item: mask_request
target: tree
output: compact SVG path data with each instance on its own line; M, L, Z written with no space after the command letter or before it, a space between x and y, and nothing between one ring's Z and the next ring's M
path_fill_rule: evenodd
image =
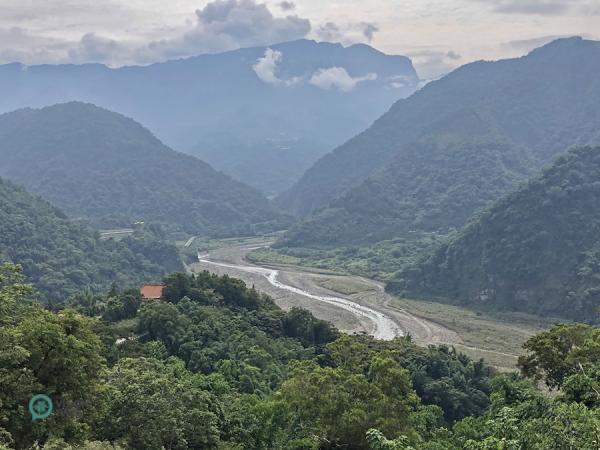
M81 400L91 408L100 372L104 366L99 339L92 331L88 320L71 312L54 313L43 310L39 305L22 303L24 298L31 293L31 288L24 285L21 270L18 266L5 266L0 271L0 305L2 325L0 332L0 423L10 435L10 440L16 448L22 448L38 441L43 442L50 436L69 436L73 439L82 439L86 432L86 426L80 418L54 415L44 421L43 425L33 423L25 406L34 394L44 393L54 400ZM10 310L5 307L11 305Z
M336 329L329 323L315 318L309 311L300 308L294 307L283 317L282 322L284 332L288 336L300 339L306 345L314 345L316 346L326 344L336 339L339 335Z
M550 388L560 388L567 377L575 374L583 367L590 367L600 362L600 330L583 324L575 325L556 325L551 330L537 334L531 338L524 344L524 348L529 353L519 358L518 365L523 375L537 381L543 380Z
M105 408L98 420L96 435L100 438L112 441L122 441L127 448L143 450L180 449L216 449L218 445L221 410L221 406L216 397L196 386L192 374L186 371L181 362L173 361L166 365L152 358L122 359L106 376Z
M373 429L369 429L366 434L366 439L369 445L369 450L414 450L414 447L410 446L406 437L402 436L395 440L390 440L385 437L379 430Z

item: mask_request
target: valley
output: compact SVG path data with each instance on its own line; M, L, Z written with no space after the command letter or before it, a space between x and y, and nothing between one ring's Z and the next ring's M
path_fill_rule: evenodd
M360 276L340 274L332 271L288 264L261 263L248 261L248 254L260 248L268 247L272 241L268 239L225 240L208 252L199 254L199 262L189 266L195 273L204 270L241 279L247 284L268 295L284 310L299 307L306 309L319 319L329 321L338 329L349 334L368 334L380 339L388 340L396 336L410 335L414 342L421 346L436 345L449 345L474 358L482 358L502 371L513 371L523 342L549 325L534 317L498 316L486 315L454 306L428 302L400 299L385 292L384 283Z
M0 450L599 450L600 427L600 42L597 30L580 24L600 18L598 8L575 6L577 2L500 0L493 2L373 2L325 2L307 9L308 1L208 0L185 21L179 6L115 0L90 13L60 0L42 8L14 0L0 28L0 337ZM58 4L76 12L56 21ZM101 24L108 13L122 35ZM473 16L477 29L449 9ZM507 25L485 37L489 23ZM29 24L34 7L45 20ZM554 24L537 37L548 15ZM556 28L562 15L574 26ZM334 18L314 16L321 9Z

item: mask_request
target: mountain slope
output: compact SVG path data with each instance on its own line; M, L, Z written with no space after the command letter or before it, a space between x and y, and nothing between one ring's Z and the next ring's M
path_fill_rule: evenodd
M600 147L581 147L558 159L551 168L496 204L472 222L451 242L444 245L430 257L401 273L387 287L391 292L424 297L434 297L457 303L497 309L522 311L586 321L596 321L600 295Z
M142 282L159 281L167 272L183 269L175 247L163 243L149 234L140 234L117 242L112 240L104 241L82 224L71 221L59 210L40 198L9 182L0 179L0 261L21 264L28 279L43 295L46 300L53 303L65 301L71 294L87 289L96 292L107 290L113 282L126 288Z
M263 196L254 190L215 171L207 164L191 156L178 153L166 147L147 130L132 120L89 104L69 103L36 110L26 109L0 116L0 175L12 180L39 194L72 216L87 216L101 223L113 222L124 226L135 220L160 222L194 234L222 234L252 232L256 223L275 221L276 216Z
M402 159L392 161L387 168L364 182L339 199L333 201L330 206L296 225L282 237L278 245L287 246L334 245L351 243L355 245L381 241L411 231L429 231L446 230L451 227L461 227L476 210L483 207L510 191L517 182L531 173L531 159L525 149L512 144L499 133L492 129L479 115L472 112L464 112L438 125L422 138L416 140L404 154Z
M386 55L366 45L346 47L336 44L302 40L265 47L249 48L218 54L200 56L141 67L125 67L113 69L98 64L25 66L18 64L0 66L0 111L5 112L25 107L39 107L70 101L90 102L133 118L151 129L162 140L175 149L192 153L217 168L268 193L278 192L289 187L315 161L336 145L362 130L383 113L398 99L408 96L417 88L419 80L410 60L406 57Z
M445 230L463 223L465 217L508 190L512 182L538 169L569 146L600 142L600 107L595 100L600 97L600 43L573 38L556 41L522 58L495 62L479 62L465 66L436 82L431 83L408 99L399 101L369 129L317 162L293 188L277 200L297 214L310 214L329 205L345 217L344 223L374 223L361 230L361 235L374 233L378 238L394 236L391 232L379 230L376 223L388 224L395 233L402 234L414 227L426 231ZM332 211L325 211L301 226L304 237L297 237L297 228L285 238L300 245L324 244L319 229L325 229ZM455 214L453 202L446 202L446 196L461 195L461 214ZM493 177L505 173L497 183L485 179L493 166ZM332 233L343 240L348 230L339 228ZM433 209L436 220L421 219ZM463 168L457 166L453 153L457 153ZM469 194L465 178L475 187Z

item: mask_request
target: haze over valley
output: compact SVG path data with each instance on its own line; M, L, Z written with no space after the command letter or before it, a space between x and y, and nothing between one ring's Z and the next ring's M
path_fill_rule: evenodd
M9 0L0 9L0 450L242 450L354 450L597 449L600 426L600 41L600 10L595 1L470 0L417 2L335 0L331 2L240 0L123 1Z

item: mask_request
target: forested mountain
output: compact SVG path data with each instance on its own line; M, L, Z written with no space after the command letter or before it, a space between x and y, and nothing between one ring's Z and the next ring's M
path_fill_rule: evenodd
M388 290L405 295L437 298L456 303L504 310L523 311L541 315L558 316L583 321L596 322L600 297L600 147L585 147L576 149L561 157L551 168L496 204L473 221L452 240L423 261L397 275L397 279L388 285Z
M440 80L431 83L408 99L399 101L369 129L326 156L313 166L293 189L280 197L279 204L303 215L325 208L290 232L284 239L286 245L305 246L349 242L358 238L366 241L379 240L412 231L444 231L461 225L474 211L509 191L515 182L537 171L569 146L600 142L600 106L596 100L600 95L600 43L573 38L559 40L538 49L523 58L493 62L478 62L464 66Z
M27 277L42 294L44 300L54 303L65 301L72 294L85 290L93 292L107 291L113 282L120 286L160 280L164 274L182 267L176 248L163 242L150 232L138 232L133 236L117 242L112 240L103 241L84 225L70 220L60 211L45 201L6 181L0 180L0 261L21 264Z
M270 194L288 188L315 161L332 148L367 127L397 100L411 94L417 88L419 80L410 60L406 57L386 55L366 45L343 46L335 44L302 40L266 47L248 48L225 53L201 56L145 66L112 69L99 64L26 66L19 64L0 65L0 113L26 107L39 107L71 101L86 101L131 117L147 126L164 142L177 150L193 153L217 168Z
M195 234L239 234L271 229L278 226L278 218L262 195L245 185L217 172L207 164L191 156L178 153L165 146L146 129L132 120L118 114L87 104L73 102L44 108L39 110L25 109L0 116L0 175L12 180L39 194L72 217L86 216L101 224L128 225L133 221L148 221L164 223L173 228Z

